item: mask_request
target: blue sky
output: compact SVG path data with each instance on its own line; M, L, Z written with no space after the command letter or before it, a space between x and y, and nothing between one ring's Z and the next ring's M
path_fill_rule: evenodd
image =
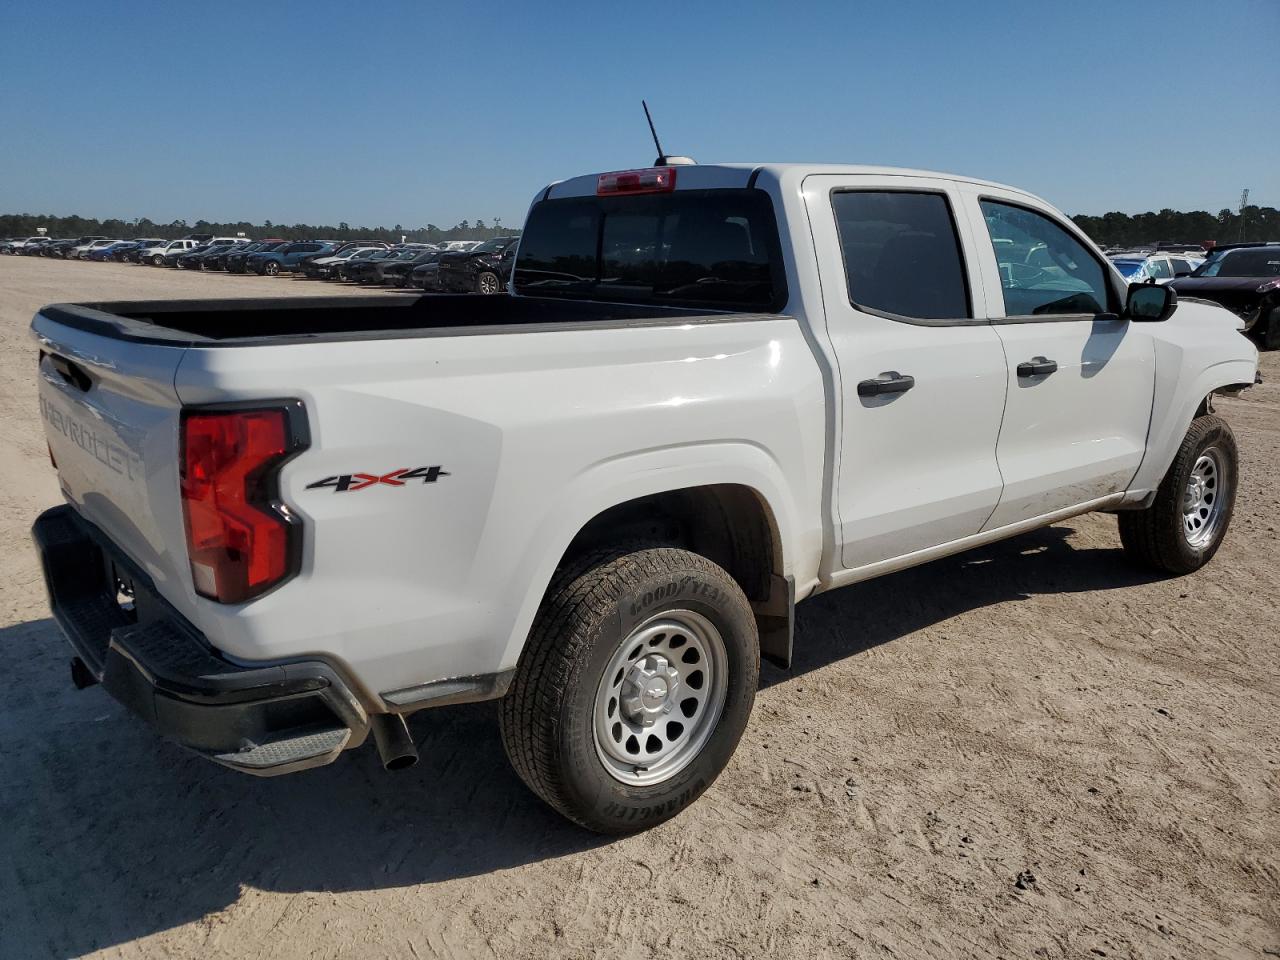
M957 171L1030 189L1071 213L1234 207L1246 185L1256 203L1280 207L1280 0L1121 3L976 0L804 3L558 3L549 5L398 0L138 3L0 0L0 211L173 219L450 226L463 218L519 224L534 192L548 181L579 173L649 164L654 154L638 101L649 99L666 149L708 162L790 160L881 163Z

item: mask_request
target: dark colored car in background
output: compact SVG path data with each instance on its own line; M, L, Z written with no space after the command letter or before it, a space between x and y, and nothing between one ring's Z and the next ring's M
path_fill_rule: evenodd
M207 243L193 248L183 249L177 249L167 252L163 255L164 265L171 267L185 268L185 258L205 252L209 248Z
M347 280L347 267L375 257L387 256L388 251L375 248L368 250L362 250L358 249L345 260L335 260L329 263L329 273L325 275L325 280Z
M118 254L132 248L133 241L121 240L112 244L94 249L85 253L82 259L98 262L115 262Z
M328 241L299 241L283 245L271 251L252 254L246 259L246 270L260 275L275 276L285 271L296 269L303 260L311 255L328 253L336 250L339 244Z
M447 292L473 292L485 294L496 294L502 291L509 281L519 237L505 237L487 240L468 251L446 253L440 257L438 273L435 280L437 290Z
M1246 331L1253 335L1263 349L1270 350L1280 349L1280 244L1264 244L1250 247L1235 247L1214 255L1189 276L1176 278L1168 284L1180 295L1215 301L1240 316L1244 322Z
M401 287L410 286L412 273L419 267L426 264L436 262L443 252L436 249L421 249L414 252L413 257L406 259L402 258L389 262L383 262L378 268L381 276L380 283ZM421 279L416 285L421 286Z
M41 256L48 247L59 241L55 238L44 237L37 240L29 241L24 247L20 249L19 254L26 256Z
M143 238L129 242L129 246L123 246L113 254L113 259L122 263L128 262L136 264L140 262L141 253L145 250L164 242L161 238Z
M233 256L247 255L258 252L266 252L285 242L281 240L268 240L264 241L254 241L246 244L230 245L210 249L200 260L201 268L206 271L227 270L229 259Z
M382 282L382 268L392 263L411 260L417 253L418 249L389 249L357 260L353 259L344 264L339 264L338 272L342 279L363 284Z
M227 249L220 256L221 266L227 273L242 274L247 272L247 261L250 256L256 253L265 253L275 250L289 242L278 239L269 239Z
M61 259L65 257L66 250L83 243L87 243L96 238L79 238L74 240L70 239L57 240L45 246L42 255L50 258Z

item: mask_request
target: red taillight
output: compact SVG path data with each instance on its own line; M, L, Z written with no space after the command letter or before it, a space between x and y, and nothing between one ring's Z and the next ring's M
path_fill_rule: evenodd
M189 556L195 589L200 595L225 603L239 603L254 597L295 572L299 529L279 505L276 480L279 466L301 447L291 430L288 410L280 408L188 412L183 417L181 487Z
M671 167L658 167L601 174L598 179L597 195L634 194L670 192L675 189L676 169Z

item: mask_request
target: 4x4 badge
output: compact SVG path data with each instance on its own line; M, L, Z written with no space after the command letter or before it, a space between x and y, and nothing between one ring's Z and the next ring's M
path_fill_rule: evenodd
M402 468L383 474L358 473L330 476L307 485L307 489L332 487L334 493L363 490L372 486L384 484L393 487L404 487L407 481L420 480L425 484L434 483L441 477L451 475L439 466Z

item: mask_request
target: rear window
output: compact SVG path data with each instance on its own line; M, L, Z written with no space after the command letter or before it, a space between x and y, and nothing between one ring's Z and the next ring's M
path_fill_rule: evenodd
M938 320L971 318L971 309L960 243L946 198L940 194L910 191L842 191L832 196L849 288L849 298L855 306L905 318Z
M785 305L786 295L776 222L770 200L762 190L722 189L633 196L570 198L540 201L531 210L522 239L514 277L515 290L528 295L581 297L618 302L653 303L723 309L778 311Z

